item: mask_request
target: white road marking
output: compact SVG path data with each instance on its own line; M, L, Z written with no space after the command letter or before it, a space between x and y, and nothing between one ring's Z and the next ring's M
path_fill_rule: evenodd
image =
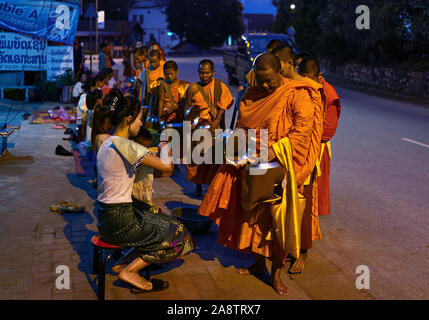
M424 144L420 142L406 138L402 138L402 140L416 144L424 147L429 148L429 145Z

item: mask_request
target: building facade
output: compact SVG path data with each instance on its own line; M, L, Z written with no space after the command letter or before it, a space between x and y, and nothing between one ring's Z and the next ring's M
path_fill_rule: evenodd
M143 37L143 45L152 42L157 42L167 51L179 43L179 38L168 30L168 26L167 17L165 13L166 6L168 5L168 0L146 0L141 1L133 1L130 5L128 13L128 20L131 22L138 22L146 34Z

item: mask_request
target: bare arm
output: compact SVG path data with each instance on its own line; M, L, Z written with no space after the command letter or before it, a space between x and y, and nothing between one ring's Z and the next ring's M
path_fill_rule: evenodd
M154 169L155 170L160 171L164 173L172 173L174 168L174 164L171 162L165 162L158 157L152 154L148 154L141 162L141 164L145 165Z
M198 89L196 84L192 84L188 89L185 96L185 112L186 112L188 108L192 105L192 100L193 96L197 93Z

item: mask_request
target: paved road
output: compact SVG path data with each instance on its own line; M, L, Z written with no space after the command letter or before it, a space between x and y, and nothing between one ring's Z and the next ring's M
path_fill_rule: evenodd
M317 243L316 248L338 266L349 273L354 273L358 265L368 265L370 272L370 291L373 296L384 299L429 299L429 206L428 202L429 196L429 109L370 96L353 91L338 88L338 92L342 101L342 112L338 131L332 142L333 149L332 172L332 215L320 218L324 239ZM196 65L197 59L179 58L177 61L183 77L188 80L197 81ZM216 76L226 82L227 76L224 70L221 57L209 57L215 62ZM233 95L237 92L237 87L230 87ZM231 110L227 115L227 125L231 115Z
M317 245L325 255L343 269L350 271L360 264L369 266L371 273L371 294L378 298L389 299L429 299L429 236L428 232L429 214L428 194L429 188L429 109L368 96L354 91L338 89L343 106L339 128L333 141L332 180L332 216L321 218L325 238Z

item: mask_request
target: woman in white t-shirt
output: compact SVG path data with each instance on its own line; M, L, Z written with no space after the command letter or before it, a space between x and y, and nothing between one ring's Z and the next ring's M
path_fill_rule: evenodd
M105 140L97 152L97 170L98 186L97 190L98 222L97 227L102 239L110 244L132 248L117 264L114 268L114 272L119 272L119 279L129 283L141 291L151 291L168 287L168 282L159 280L149 281L141 277L138 272L150 264L168 262L188 253L194 249L195 244L185 226L175 218L164 214L138 210L132 205L132 197L133 183L139 166L144 165L165 172L172 172L173 164L170 159L164 161L154 155L145 147L130 140L131 136L137 135L142 124L142 113L139 102L136 98L129 96L123 99L117 99L112 108L112 123L115 128L114 134Z

